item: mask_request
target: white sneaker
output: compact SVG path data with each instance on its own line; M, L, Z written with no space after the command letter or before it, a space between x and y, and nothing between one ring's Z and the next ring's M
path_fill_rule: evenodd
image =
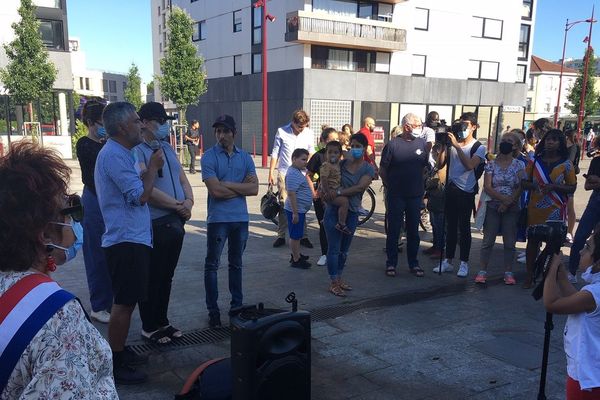
M459 277L467 277L469 272L469 267L467 263L463 261L461 261L457 275Z
M441 265L441 268L442 272L453 272L453 268L452 264L449 263L447 259L444 259ZM433 270L434 273L439 273L440 269L439 263Z
M517 258L517 262L522 263L526 263L526 256L522 256L524 257L519 257Z
M102 310L97 312L91 311L90 316L90 317L98 322L106 324L109 322L110 318L110 313L105 310Z
M570 273L568 273L568 279L570 283L575 284L577 283L577 277L575 273L575 275Z
M571 233L567 233L566 237L566 241L570 244L573 244L573 237Z
M323 255L318 259L317 264L317 265L321 266L325 266L327 263L327 256L325 255Z

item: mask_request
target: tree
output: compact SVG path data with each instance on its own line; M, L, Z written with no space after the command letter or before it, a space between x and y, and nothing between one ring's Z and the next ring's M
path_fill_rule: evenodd
M56 78L57 70L53 63L48 58L48 53L42 42L38 21L35 14L36 6L32 4L32 0L21 0L21 5L18 10L21 20L12 24L15 35L15 40L3 46L9 61L5 69L0 69L0 79L8 90L17 105L25 105L43 97L44 93L50 92Z
M185 111L189 105L197 104L199 97L207 91L206 74L204 67L204 61L202 57L197 55L197 50L192 41L193 27L193 20L185 11L177 7L173 7L167 23L169 33L167 49L164 58L160 60L160 65L162 76L156 76L155 80L159 83L160 89L164 97L168 98L176 104L181 119L185 118Z
M133 62L128 72L128 80L127 85L124 91L124 95L125 101L129 102L139 109L143 102L141 98L141 88L140 90L141 80L138 68Z
M152 95L153 97L154 95L154 81L152 81L148 83L146 87L147 93Z
M594 56L593 49L590 49L588 67L588 76L584 104L584 118L587 116L594 115L598 110L600 106L598 96L595 92L594 87L595 67L596 59ZM579 113L580 102L583 85L583 80L585 68L585 61L580 69L576 80L571 89L567 98L570 103L568 107L572 114L578 115Z

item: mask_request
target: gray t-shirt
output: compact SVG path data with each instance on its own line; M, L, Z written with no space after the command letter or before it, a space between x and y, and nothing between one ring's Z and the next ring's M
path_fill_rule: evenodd
M340 165L341 173L341 183L343 188L351 187L357 185L361 178L366 175L372 178L375 176L375 171L372 165L366 162L363 162L362 166L353 174L349 171L346 168L348 161L346 160L342 160ZM354 212L358 212L360 208L362 197L364 192L360 192L362 193L355 194L349 197L349 210Z
M460 189L465 192L472 193L475 191L476 180L475 175L475 169L471 170L467 170L462 163L458 156L457 150L453 147L451 147L450 156L449 182L453 183ZM461 148L462 151L470 160L471 156L471 149L478 140L473 140L473 142L466 146ZM482 162L485 160L486 150L485 146L481 145L476 151L474 155L478 156Z

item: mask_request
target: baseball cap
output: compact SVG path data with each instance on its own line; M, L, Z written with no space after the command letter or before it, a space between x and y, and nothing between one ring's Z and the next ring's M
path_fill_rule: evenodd
M173 120L176 118L167 114L162 104L157 102L149 102L142 105L139 110L138 114L141 120L160 119L169 120Z
M235 133L236 131L236 125L234 120L232 116L228 115L221 115L216 119L212 126L214 128L221 125L224 126L229 129L233 132Z

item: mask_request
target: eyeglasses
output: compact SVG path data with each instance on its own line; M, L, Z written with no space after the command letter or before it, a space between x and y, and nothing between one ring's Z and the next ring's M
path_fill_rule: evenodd
M73 220L77 222L81 222L83 218L83 206L81 202L81 196L74 194L67 197L68 201L68 207L62 209L60 212L61 215L69 215Z

